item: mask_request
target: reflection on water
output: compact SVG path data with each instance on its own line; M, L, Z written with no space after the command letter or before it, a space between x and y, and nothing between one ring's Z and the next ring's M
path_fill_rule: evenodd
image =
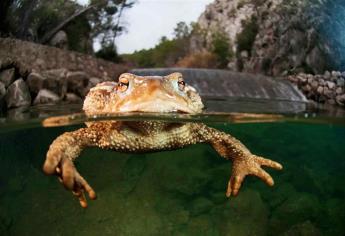
M95 117L86 117L80 110L81 105L69 106L48 106L25 109L1 119L0 152L0 235L128 235L345 235L345 158L345 132L343 110L337 110L337 116L320 109L311 109L304 104L294 104L283 106L278 103L288 104L282 100L273 102L228 100L224 101L207 100L208 108L205 113L197 115L177 114L107 114ZM231 163L219 157L209 145L201 144L174 151L143 154L139 155L125 154L93 148L86 149L77 160L76 164L79 171L95 189L98 194L98 200L89 203L89 209L82 209L76 199L58 183L55 177L44 175L41 169L49 146L54 139L63 132L77 129L87 120L115 119L136 120L151 119L169 121L202 121L233 135L239 139L254 153L282 163L284 167L283 171L268 170L275 181L275 187L271 188L255 177L247 177L238 197L229 199L225 198L225 191L231 168ZM62 127L42 128L46 121Z
M0 235L93 235L101 233L103 235L344 235L345 231L345 158L345 128L341 126L289 123L226 124L214 126L239 138L255 153L278 161L284 165L284 171L268 170L275 180L275 187L271 188L267 186L257 178L247 177L238 197L226 200L225 190L230 171L231 163L219 157L211 147L202 144L175 151L136 155L124 154L92 148L88 149L78 158L77 167L98 193L98 199L90 203L89 208L82 210L75 198L58 183L55 177L43 175L41 169L47 149L53 139L64 131L73 130L79 127L36 128L10 132L0 136Z
M11 110L3 117L0 116L0 132L3 132L15 129L39 127L42 126L46 127L82 124L87 121L94 121L114 119L115 120L150 120L177 121L185 122L192 121L199 122L240 123L263 122L279 122L283 121L296 122L319 123L328 123L345 124L345 110L341 108L323 107L301 102L296 102L280 100L250 99L246 98L203 98L206 109L200 114L161 113L123 113L99 114L96 116L86 116L82 109L82 104L43 105L31 107L23 107Z

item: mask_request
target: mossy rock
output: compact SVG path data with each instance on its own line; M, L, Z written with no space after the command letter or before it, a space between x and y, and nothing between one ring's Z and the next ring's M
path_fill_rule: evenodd
M302 223L309 220L313 222L321 215L321 206L319 201L316 196L312 195L308 193L300 193L296 192L296 193L288 197L289 198L285 201L273 211L270 221L270 227L273 235L279 234L284 232L294 225L297 224Z
M213 202L206 198L202 197L198 198L191 203L191 207L190 207L192 215L198 215L202 213L204 213L210 211L214 205Z
M267 235L268 213L267 207L262 200L259 193L255 191L251 190L245 190L240 193L237 197L234 197L212 209L211 213L212 219L214 219L215 223L218 227L220 235L236 235L240 236L245 235Z

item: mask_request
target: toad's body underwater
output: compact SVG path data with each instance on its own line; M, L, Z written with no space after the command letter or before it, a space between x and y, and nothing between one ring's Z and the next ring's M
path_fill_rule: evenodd
M275 183L269 174L263 170L261 166L271 167L279 170L283 167L278 163L252 154L241 142L230 135L209 127L201 123L175 123L159 121L114 121L87 122L87 127L71 132L66 132L54 140L49 149L43 168L45 173L58 175L59 179L66 188L72 191L79 200L82 207L86 207L87 203L84 194L85 190L91 199L95 199L96 195L94 191L76 169L73 162L80 154L84 148L94 146L121 152L130 152L137 153L161 151L182 148L188 145L199 143L209 143L222 157L233 161L232 174L227 186L226 196L237 195L243 181L246 175L255 175L271 186ZM181 73L174 73L164 77L156 76L149 76L143 77L125 73L120 76L118 83L112 82L104 82L91 89L84 102L83 110L88 114L119 112L173 112L198 113L202 111L203 105L200 97L193 87L184 83Z

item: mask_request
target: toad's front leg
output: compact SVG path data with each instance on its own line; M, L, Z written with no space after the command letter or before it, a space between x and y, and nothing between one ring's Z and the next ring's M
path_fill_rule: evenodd
M87 128L83 128L73 132L67 132L61 135L53 141L47 153L46 159L43 167L43 171L47 174L56 174L61 182L65 187L67 189L72 191L74 195L78 198L80 203L82 207L87 207L87 203L84 194L85 190L91 199L95 199L96 195L94 191L83 177L79 174L74 165L73 162L79 155L83 149L87 146L93 146L95 139L97 140L96 133L93 134L92 130Z
M212 128L205 126L201 126L203 127L198 129L204 142L210 143L219 154L223 157L227 159L231 159L233 162L232 170L232 174L228 183L227 187L226 196L230 197L231 195L236 196L246 175L254 175L262 179L266 183L270 186L273 186L274 182L272 178L266 171L262 169L262 166L270 167L279 170L283 169L282 165L277 162L252 154L240 141L230 135Z

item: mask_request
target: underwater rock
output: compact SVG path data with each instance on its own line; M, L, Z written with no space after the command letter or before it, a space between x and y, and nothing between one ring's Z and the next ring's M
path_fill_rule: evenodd
M218 227L219 231L219 235L267 235L268 213L269 213L267 207L262 200L259 193L257 191L249 190L245 190L240 193L237 197L229 199L230 200L213 208L210 213L211 217L216 223Z
M34 100L33 104L35 105L39 104L56 103L61 100L59 96L53 92L46 89L41 89Z
M321 236L322 234L320 230L313 225L310 221L308 221L292 226L291 228L282 234L280 235L285 236Z
M198 198L191 203L191 213L194 215L198 215L202 213L207 212L212 208L214 204L208 199L203 197L199 197L201 198Z
M219 230L215 227L211 217L210 217L206 215L202 215L202 216L191 218L191 219L188 223L188 224L184 230L182 230L186 233L181 235L221 235L219 233ZM180 235L178 232L174 232L174 235Z
M217 155L211 156L205 154L205 150L201 148L194 148L196 146L168 152L164 152L164 162L161 161L161 156L157 155L157 161L150 165L157 171L160 178L155 179L155 184L164 191L171 192L180 195L180 197L188 197L195 195L200 195L204 189L208 189L208 184L211 180L209 171L209 161L206 157L210 158L213 160L217 158ZM225 187L227 182L224 182L224 189Z
M331 198L326 201L325 207L326 205L326 211L327 215L324 218L324 222L329 225L333 226L327 229L327 234L325 235L340 235L344 234L345 230L345 226L344 222L345 216L345 203L343 199L341 198Z
M321 208L319 200L315 196L308 193L300 193L296 192L296 193L287 197L289 198L279 206L273 210L272 215L270 221L270 227L272 231L272 235L276 235L282 233L286 231L293 225L301 223L309 220L313 220L323 215L319 213L321 213Z
M5 85L6 89L15 79L15 69L13 68L5 70L1 72L0 73L0 82L1 82Z
M5 97L7 105L8 108L12 108L17 107L30 105L31 103L31 98L29 90L26 84L23 79L20 78L14 82L8 87L6 96Z
M139 157L141 158L137 158L134 156L130 156L132 157L128 158L123 168L124 184L124 192L130 192L135 188L143 173L145 169L146 165L146 160L145 156Z
M294 187L291 183L285 183L276 187L276 190L271 192L264 200L268 202L271 208L273 208L273 209L280 205L289 198L289 196L293 195L297 193L295 188Z

